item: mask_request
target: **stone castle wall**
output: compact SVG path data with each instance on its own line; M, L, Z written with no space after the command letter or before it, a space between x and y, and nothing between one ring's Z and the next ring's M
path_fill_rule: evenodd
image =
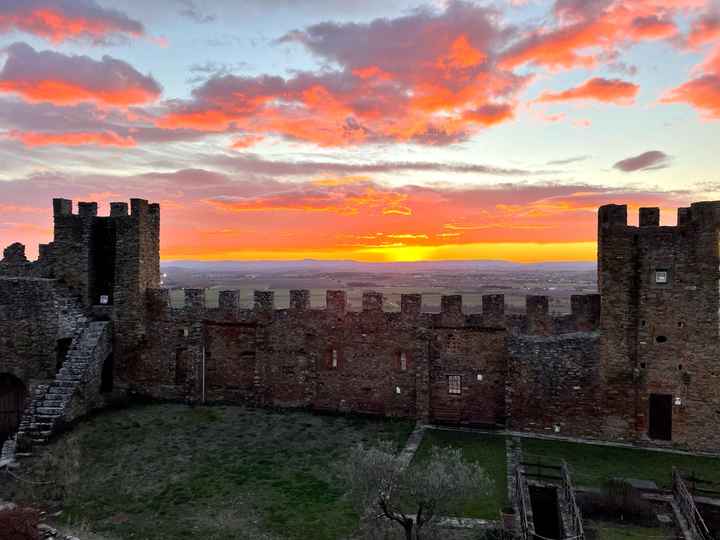
M628 226L627 206L601 206L598 215L598 279L600 294L572 296L570 315L551 316L547 296L528 296L525 315L506 314L503 295L483 296L482 313L464 313L460 295L443 296L440 313L424 313L420 294L402 294L400 313L385 313L381 293L365 292L361 312L349 311L344 291L328 291L325 309L311 309L308 290L292 291L289 309L275 309L272 291L256 291L253 309L240 309L238 291L221 291L218 308L206 308L204 290L186 289L184 307L171 308L168 290L159 289L159 206L140 199L111 204L110 216L98 216L96 203L80 203L76 215L69 200L54 199L55 238L41 249L38 261L27 261L22 244L8 246L0 263L0 336L0 369L27 381L53 377L59 340L71 336L88 320L112 320L115 378L119 391L189 402L231 402L416 418L441 423L508 427L512 429L711 450L720 450L720 433L711 428L720 420L720 370L716 366L720 344L720 203L697 203L679 210L677 227L659 226L659 209L640 209L639 226ZM658 398L673 400L665 421L672 436L666 441L650 436L659 414L651 408Z
M546 337L538 336L515 336L508 341L509 359L507 379L507 408L510 429L589 437L600 437L602 432L599 420L603 416L599 351L599 337L597 332L576 332L563 335Z
M86 316L79 302L67 293L53 280L44 278L0 277L0 373L10 373L26 383L51 379L56 374L58 347L58 340L71 339L86 320Z
M384 312L382 294L371 292L364 293L362 312L348 311L345 291L327 291L326 309L310 309L308 290L291 291L291 308L275 310L272 291L256 291L254 309L240 309L238 291L220 291L219 308L206 308L203 289L185 289L185 306L171 308L168 289L149 290L145 339L139 360L126 375L131 391L160 398L202 402L247 402L261 405L303 407L324 410L419 418L436 422L490 426L505 426L508 414L506 405L509 353L507 344L514 329L506 323L503 295L484 296L482 314L463 314L461 296L443 297L440 313L421 313L421 295L403 295L400 313ZM598 324L597 299L579 297L573 299L574 313L558 319L550 318L545 297L529 297L528 305L538 305L519 324L545 332L556 325L577 331ZM579 355L599 366L599 359L576 340L557 354ZM520 429L545 429L528 423ZM451 376L459 386L451 391Z

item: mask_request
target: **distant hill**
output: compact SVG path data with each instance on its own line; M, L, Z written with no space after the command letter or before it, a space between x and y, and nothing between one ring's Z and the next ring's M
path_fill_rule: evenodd
M434 261L400 262L383 262L373 263L348 260L323 260L305 259L292 261L194 261L190 260L174 261L163 261L160 266L166 270L172 268L203 272L359 272L382 273L447 272L496 272L519 271L592 271L596 269L595 261L542 262L526 264L500 260Z

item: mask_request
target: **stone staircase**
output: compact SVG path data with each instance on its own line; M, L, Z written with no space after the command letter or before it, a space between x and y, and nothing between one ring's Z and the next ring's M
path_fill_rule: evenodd
M32 446L46 444L50 438L62 425L83 414L73 410L73 399L77 397L86 398L90 394L85 387L89 385L99 386L100 375L106 354L110 349L111 338L110 323L106 321L88 322L75 336L62 367L52 382L46 385L38 385L35 389L31 402L26 411L20 424L17 435L18 450L28 451Z

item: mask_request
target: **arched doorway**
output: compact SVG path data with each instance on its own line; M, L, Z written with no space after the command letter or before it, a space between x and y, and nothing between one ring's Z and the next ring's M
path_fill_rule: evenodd
M17 431L24 408L26 392L25 386L22 381L13 375L6 373L0 374L0 446L4 443L6 439Z

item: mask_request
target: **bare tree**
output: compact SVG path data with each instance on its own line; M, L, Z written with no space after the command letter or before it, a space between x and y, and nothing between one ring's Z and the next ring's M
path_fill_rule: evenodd
M367 448L360 444L354 448L346 471L351 488L350 493L358 508L359 513L367 519L381 518L397 524L404 529L406 540L420 540L422 532L437 521L439 517L458 513L469 499L487 493L491 483L478 464L464 461L460 450L433 447L429 461L406 467L393 450L391 445L383 443L376 447Z

